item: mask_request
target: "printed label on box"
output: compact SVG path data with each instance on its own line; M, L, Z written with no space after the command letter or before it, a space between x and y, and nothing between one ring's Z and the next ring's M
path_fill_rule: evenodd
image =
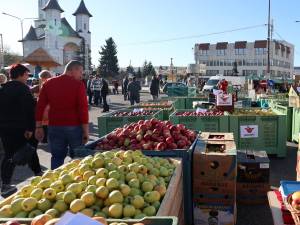
M258 125L242 125L244 126L240 126L240 134L241 138L258 138Z
M218 94L217 97L217 106L232 106L232 95L230 94Z
M268 169L269 167L269 163L260 163L260 168L263 169Z

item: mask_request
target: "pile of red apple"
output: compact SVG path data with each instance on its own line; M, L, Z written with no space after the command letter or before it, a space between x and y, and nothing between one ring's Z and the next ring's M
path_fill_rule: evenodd
M137 112L130 111L132 112L116 112L110 115L113 117L122 117L129 116L127 117L140 116L146 116L155 114L157 111L148 110L145 110Z
M196 139L196 132L185 128L183 124L174 125L169 121L162 121L155 119L149 120L141 120L136 123L132 123L121 128L117 128L98 143L96 149L99 150L109 150L118 148L126 150L130 149L137 150L160 150L158 151L177 149L188 149Z
M192 111L188 112L188 111L186 112L176 112L175 116L184 116L182 117L189 116L199 116L197 117L206 116L223 116L224 114L224 112L220 111L214 111L200 112Z

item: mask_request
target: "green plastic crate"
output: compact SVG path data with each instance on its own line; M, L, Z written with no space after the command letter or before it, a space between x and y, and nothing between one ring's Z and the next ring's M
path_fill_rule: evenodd
M181 87L171 86L167 88L167 94L169 97L180 96L188 96L188 87Z
M287 134L287 139L288 141L292 141L292 130L293 112L293 108L288 106L288 101L287 103L286 101L287 105L281 105L281 103L280 101L276 103L278 104L271 104L271 107L274 112L278 114L283 114L287 116L286 118L287 122L287 130L286 128Z
M191 97L196 97L197 95L197 88L195 87L188 87L188 95L186 96Z
M146 225L178 225L178 218L176 217L160 217L154 216L156 217L146 217L142 219L133 219L125 220L111 219L107 219L108 224L116 222L121 223L123 223L122 222L127 224L130 225L137 223L142 223ZM24 219L20 219L12 218L11 219L7 218L0 218L0 223L4 223L8 221L16 221L16 220L22 224L26 225L30 225L32 221L32 219L28 218Z
M286 156L287 124L287 116L282 114L265 116L255 115L251 116L245 115L229 115L229 132L233 132L235 138L236 144L238 149L243 150L256 150L265 151L269 154L274 154L281 158ZM250 138L243 138L241 134L241 126L250 126L251 129L253 125L258 128L258 136Z
M112 117L112 114L118 112L122 112L126 111L127 112L131 112L132 110L133 109L129 109L125 110L121 110L99 117L98 118L98 129L99 137L102 137L117 128L122 127L126 124L139 121L140 120L145 120L153 118L157 118L158 119L163 120L163 111L161 110L157 110L157 112L152 115L146 116L132 116L116 117Z
M176 110L181 109L185 109L186 102L186 98L176 98L176 99L173 104L173 105Z
M175 124L183 124L188 128L196 131L207 132L228 132L229 128L229 125L228 116L224 115L225 116L185 116L187 117L181 116L176 116L177 111L178 112L183 112L196 111L194 110L177 110L172 114L170 116L170 121Z
M300 124L300 108L293 108L292 121L292 141L294 141L298 143L299 143Z

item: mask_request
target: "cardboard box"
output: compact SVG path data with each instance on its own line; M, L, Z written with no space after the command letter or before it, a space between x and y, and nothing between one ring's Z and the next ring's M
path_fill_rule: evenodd
M221 133L213 132L202 132L199 136L200 139L206 141L206 140L211 141L220 141L225 140L234 141L234 137L233 133L223 133L219 132Z
M234 225L236 222L236 206L235 204L231 206L222 206L206 205L202 205L194 204L194 225Z
M236 180L237 171L236 168L237 164L236 157L236 152L235 145L233 141L208 141L200 148L195 148L193 155L193 179L208 180ZM224 152L207 152L207 148L217 148L222 145L225 146Z
M210 180L206 180L196 179L195 181L194 179L193 193L198 194L198 193L215 194L223 194L225 193L229 195L234 196L236 195L236 182L234 181L226 181Z
M269 184L270 166L270 162L267 155L265 151L240 150L237 153L237 182L244 183L264 183Z
M237 183L237 203L244 204L263 204L267 203L267 192L270 191L270 187L268 183Z

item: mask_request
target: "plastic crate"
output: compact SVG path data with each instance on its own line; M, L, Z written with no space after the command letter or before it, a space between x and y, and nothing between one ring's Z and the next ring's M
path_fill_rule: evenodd
M176 110L181 109L185 109L186 105L186 98L176 98L176 99L173 104L173 105Z
M178 225L178 221L177 217L160 217L154 216L156 217L146 217L140 220L128 219L130 220L123 220L107 219L108 224L115 222L122 223L122 222L127 224L130 225L137 223L142 223L146 225ZM19 219L12 218L11 220L13 220L15 221L16 220L22 224L26 225L30 225L32 220L33 219L23 219L17 220ZM4 218L0 218L0 223L4 223L10 220L11 219Z
M188 87L181 87L171 86L167 88L167 94L169 97L178 96L188 96Z
M188 87L188 95L186 96L191 97L196 97L197 95L197 88L195 87Z
M292 119L292 141L294 141L298 143L299 143L300 124L300 108L293 108Z
M162 120L163 118L163 111L159 110L157 110L157 112L152 115L138 116L130 116L114 117L111 115L117 112L131 112L132 110L133 109L128 109L126 110L121 110L99 117L98 118L98 129L99 137L101 137L109 133L115 129L123 126L126 124L139 121L140 120L145 120L153 118L156 118Z
M196 110L177 110L172 114L170 116L170 121L174 124L183 124L189 129L190 129L203 132L228 132L229 130L229 125L228 116L224 115L225 116L185 116L187 117L181 116L176 116L177 111L178 112L183 112L194 111Z
M281 114L269 115L263 116L254 114L253 116L245 115L229 115L229 131L234 133L235 140L237 145L237 148L241 150L263 150L267 152L267 154L274 154L280 157L286 157L286 146L287 122L286 115Z
M287 133L287 139L288 141L292 141L292 128L293 122L292 124L293 118L293 108L288 106L288 102L282 103L286 105L281 105L281 101L277 101L279 102L273 103L272 102L271 107L274 112L278 114L283 114L287 116L286 118L287 122L286 121L287 125L286 129Z

